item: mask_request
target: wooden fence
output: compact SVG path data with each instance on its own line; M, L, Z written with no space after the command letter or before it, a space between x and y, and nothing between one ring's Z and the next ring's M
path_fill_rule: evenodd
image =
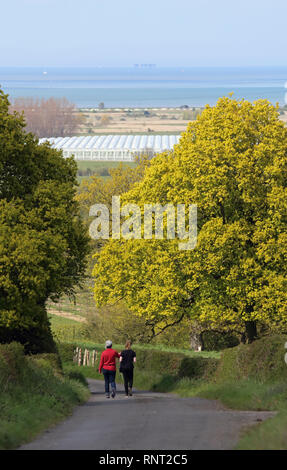
M74 351L74 355L73 360L79 366L88 366L95 367L96 361L97 363L98 352L95 350L90 351L90 350L77 347Z

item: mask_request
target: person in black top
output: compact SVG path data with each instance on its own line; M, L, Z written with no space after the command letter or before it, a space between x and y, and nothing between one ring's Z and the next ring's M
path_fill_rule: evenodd
M136 362L136 354L131 348L131 341L128 340L125 345L125 350L123 350L120 354L120 372L123 374L126 397L131 396L132 396L133 376L134 363Z

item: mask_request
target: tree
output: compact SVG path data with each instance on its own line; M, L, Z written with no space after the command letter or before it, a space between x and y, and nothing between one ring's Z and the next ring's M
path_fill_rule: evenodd
M76 163L72 158L64 159L61 152L51 148L49 144L40 145L33 134L25 132L24 117L16 113L10 114L8 97L0 89L0 342L8 342L14 340L25 344L27 352L51 351L54 347L45 306L49 298L55 300L63 294L73 295L75 285L80 284L85 272L88 249L88 236L79 216L78 205L74 199L76 182Z
M74 104L70 102L65 98L55 98L41 99L29 97L25 98L16 98L10 108L10 112L16 111L24 114L26 122L26 130L36 135L40 138L45 137L63 137L73 135L83 123L84 118L83 114L79 114Z
M92 313L87 316L87 322L84 326L85 333L91 340L102 343L109 337L113 338L113 342L119 344L125 343L128 338L133 342L141 342L148 343L152 335L145 325L145 320L127 309L126 305L122 303L119 303L115 305L98 309L94 308Z
M75 200L79 203L80 213L87 228L90 225L92 220L89 214L91 206L95 204L105 204L107 208L111 211L112 205L112 196L118 196L128 191L134 184L142 179L146 168L150 163L151 159L149 155L144 155L137 159L137 164L134 168L122 163L117 167L108 169L109 179L104 179L95 174L89 178L82 181L75 197ZM91 252L95 253L102 248L106 241L101 239L95 240L90 239ZM94 264L91 258L87 271L90 275Z
M94 270L95 282L95 295L98 305L124 298L128 306L146 319L157 331L179 322L186 317L211 329L226 331L235 330L245 335L250 342L256 337L256 325L261 322L272 328L287 328L287 279L286 275L287 239L287 130L279 119L278 109L263 99L252 104L245 100L239 101L229 98L221 98L214 108L207 106L196 121L189 123L187 130L172 153L158 156L153 159L142 181L138 183L122 198L122 202L132 202L142 206L147 203L198 204L198 236L196 248L190 251L178 251L178 240L110 240L97 256Z

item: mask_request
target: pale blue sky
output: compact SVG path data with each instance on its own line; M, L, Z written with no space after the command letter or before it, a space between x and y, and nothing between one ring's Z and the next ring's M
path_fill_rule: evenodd
M287 7L287 0L143 0L4 0L1 5L0 54L0 66L75 66L128 66L138 63L154 63L160 66L169 66L286 65L287 47L287 33L286 29Z

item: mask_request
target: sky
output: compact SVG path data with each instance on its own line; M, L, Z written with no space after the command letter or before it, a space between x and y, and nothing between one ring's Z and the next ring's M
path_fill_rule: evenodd
M287 49L287 33L286 28L287 6L286 0L130 0L2 0L1 6L0 53L0 66L61 67L131 66L136 63L152 63L158 66L217 66L286 65Z

